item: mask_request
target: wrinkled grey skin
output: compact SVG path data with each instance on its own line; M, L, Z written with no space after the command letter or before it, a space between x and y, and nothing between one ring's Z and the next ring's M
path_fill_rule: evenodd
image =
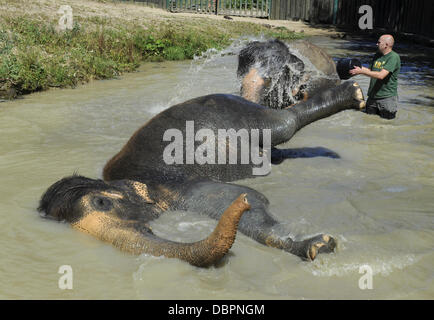
M67 177L53 184L42 197L39 210L49 216L59 220L66 220L77 229L87 232L118 247L135 253L138 245L152 254L156 252L168 256L173 253L177 257L199 266L206 266L217 261L203 261L209 252L214 252L215 241L206 241L206 250L197 255L197 248L203 248L202 245L192 247L179 244L174 245L167 240L156 237L148 226L148 222L171 210L185 210L205 214L220 221L239 195L246 194L249 206L244 215L238 209L236 219L229 219L230 227L222 227L219 234L210 235L210 239L220 239L227 229L238 230L262 244L281 249L308 260L314 260L318 253L333 252L337 242L330 236L323 234L303 240L297 241L290 237L290 231L283 228L281 223L271 215L268 209L269 202L264 195L248 187L229 183L236 180L256 177L252 174L255 164L251 162L247 164L198 164L167 164L163 158L164 150L170 142L162 139L167 129L178 129L186 137L186 121L195 121L195 130L210 129L217 136L218 129L261 129L271 129L271 148L289 140L299 130L310 123L344 110L359 109L364 106L363 95L358 85L351 80L336 87L322 91L310 99L285 110L274 110L233 95L215 94L196 98L174 106L160 113L136 131L123 148L104 167L103 175L104 181L80 177ZM224 255L228 250L226 246L220 252Z
M293 41L287 44L278 40L261 41L255 41L248 44L239 53L237 74L241 81L241 95L246 99L274 109L282 109L312 97L323 90L334 87L340 83L335 64L331 57L322 49L305 40Z
M252 173L253 163L245 164L209 164L197 165L177 164L167 165L162 156L168 143L161 143L166 128L178 128L185 138L185 124L187 120L194 121L196 130L211 128L217 137L217 129L241 129L266 128L271 129L271 147L276 146L287 141L300 129L312 122L347 109L359 109L364 106L363 95L356 82L348 81L334 88L325 90L309 100L302 102L287 110L276 110L267 108L234 95L210 95L193 99L167 109L155 117L134 133L123 149L106 164L103 175L105 181L129 179L146 183L149 187L151 193L162 185L168 189L165 201L171 209L199 212L219 220L222 210L240 193L247 193L251 209L240 218L239 231L266 245L282 249L306 259L313 260L319 252L332 252L336 244L332 236L322 235L302 241L293 241L288 235L290 231L282 229L282 225L268 212L268 201L265 196L247 187L226 183L236 180L255 177ZM201 143L197 142L196 147Z

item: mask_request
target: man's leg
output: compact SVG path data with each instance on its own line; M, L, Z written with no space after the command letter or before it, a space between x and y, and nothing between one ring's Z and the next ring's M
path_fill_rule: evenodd
M395 96L393 97L385 98L377 101L379 109L379 116L385 119L394 119L396 115L397 109L397 97Z
M366 103L365 111L367 114L371 114L378 115L379 111L377 107L377 104L375 99L369 98L368 99Z

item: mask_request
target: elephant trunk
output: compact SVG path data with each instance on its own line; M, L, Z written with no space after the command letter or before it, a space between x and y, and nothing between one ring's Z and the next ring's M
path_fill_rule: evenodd
M94 235L102 240L110 243L122 250L135 254L147 253L156 256L164 256L170 258L177 258L188 262L193 265L200 267L208 267L218 262L230 249L235 239L239 221L243 213L250 208L245 194L242 194L228 207L222 215L215 229L206 239L191 243L184 243L176 242L160 238L148 230L140 233L134 226L134 222L114 221L112 217L108 217L102 214L98 215L90 215L73 224L73 227Z
M341 83L340 79L338 77L328 76L314 77L316 78L311 79L310 75L308 75L308 81L307 80L303 83L301 83L302 88L303 84L309 82L308 83L307 87L300 90L302 91L304 96L304 100L306 100L310 98L315 96L315 94L321 92L319 91L325 90L336 87L337 86Z
M287 109L293 116L296 122L297 126L296 130L298 130L312 122L327 117L344 110L349 109L362 109L366 106L363 98L363 94L358 84L353 81L348 81L333 88L327 89L322 91L306 101L301 102Z

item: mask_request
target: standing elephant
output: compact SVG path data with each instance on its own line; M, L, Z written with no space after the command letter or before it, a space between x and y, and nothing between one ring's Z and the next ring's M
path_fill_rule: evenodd
M340 83L340 79L336 70L336 65L330 56L322 49L305 40L298 40L286 44L278 40L270 40L262 42L256 41L248 43L239 53L237 74L241 81L241 95L248 100L276 109L282 109L312 97L322 90L334 87Z
M301 128L312 122L347 109L358 109L365 107L362 92L357 83L348 81L340 85L320 92L311 99L299 103L290 109L278 110L268 108L234 95L214 94L196 98L171 107L157 115L136 131L123 148L104 167L103 180L96 180L74 175L54 183L41 198L38 210L48 217L69 222L73 227L110 243L123 250L137 254L142 253L180 258L196 266L208 266L217 262L229 249L234 239L237 228L246 235L267 246L279 248L308 260L313 260L320 252L332 252L337 244L331 236L323 234L297 242L288 236L289 232L281 228L282 224L268 212L268 198L253 189L228 182L255 177L253 169L258 166L251 158L245 163L232 163L228 157L217 163L195 161L189 164L189 143L193 143L193 152L198 152L205 144L216 149L206 149L206 157L221 151L218 139L214 140L222 129L245 130L248 141L253 140L254 130L263 130L258 140L260 154L270 154L266 144L265 129L270 131L269 148L286 142ZM184 210L206 214L220 222L208 239L191 244L176 243L157 237L147 223L169 210ZM224 150L242 151L243 145L239 145L236 140L224 146ZM176 148L167 153L168 147L173 145L177 137L181 137L181 153L177 155ZM188 132L188 124L194 122L195 135ZM167 156L173 156L173 150L175 154L173 163L168 163ZM199 131L208 135L198 137Z

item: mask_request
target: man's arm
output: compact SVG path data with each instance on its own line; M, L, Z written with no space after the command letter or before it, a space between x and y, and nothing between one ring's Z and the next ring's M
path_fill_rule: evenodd
M363 67L361 68L356 66L355 68L351 70L348 72L352 75L362 74L370 77L382 80L389 74L389 71L385 69L383 69L380 71L373 71L367 68Z

